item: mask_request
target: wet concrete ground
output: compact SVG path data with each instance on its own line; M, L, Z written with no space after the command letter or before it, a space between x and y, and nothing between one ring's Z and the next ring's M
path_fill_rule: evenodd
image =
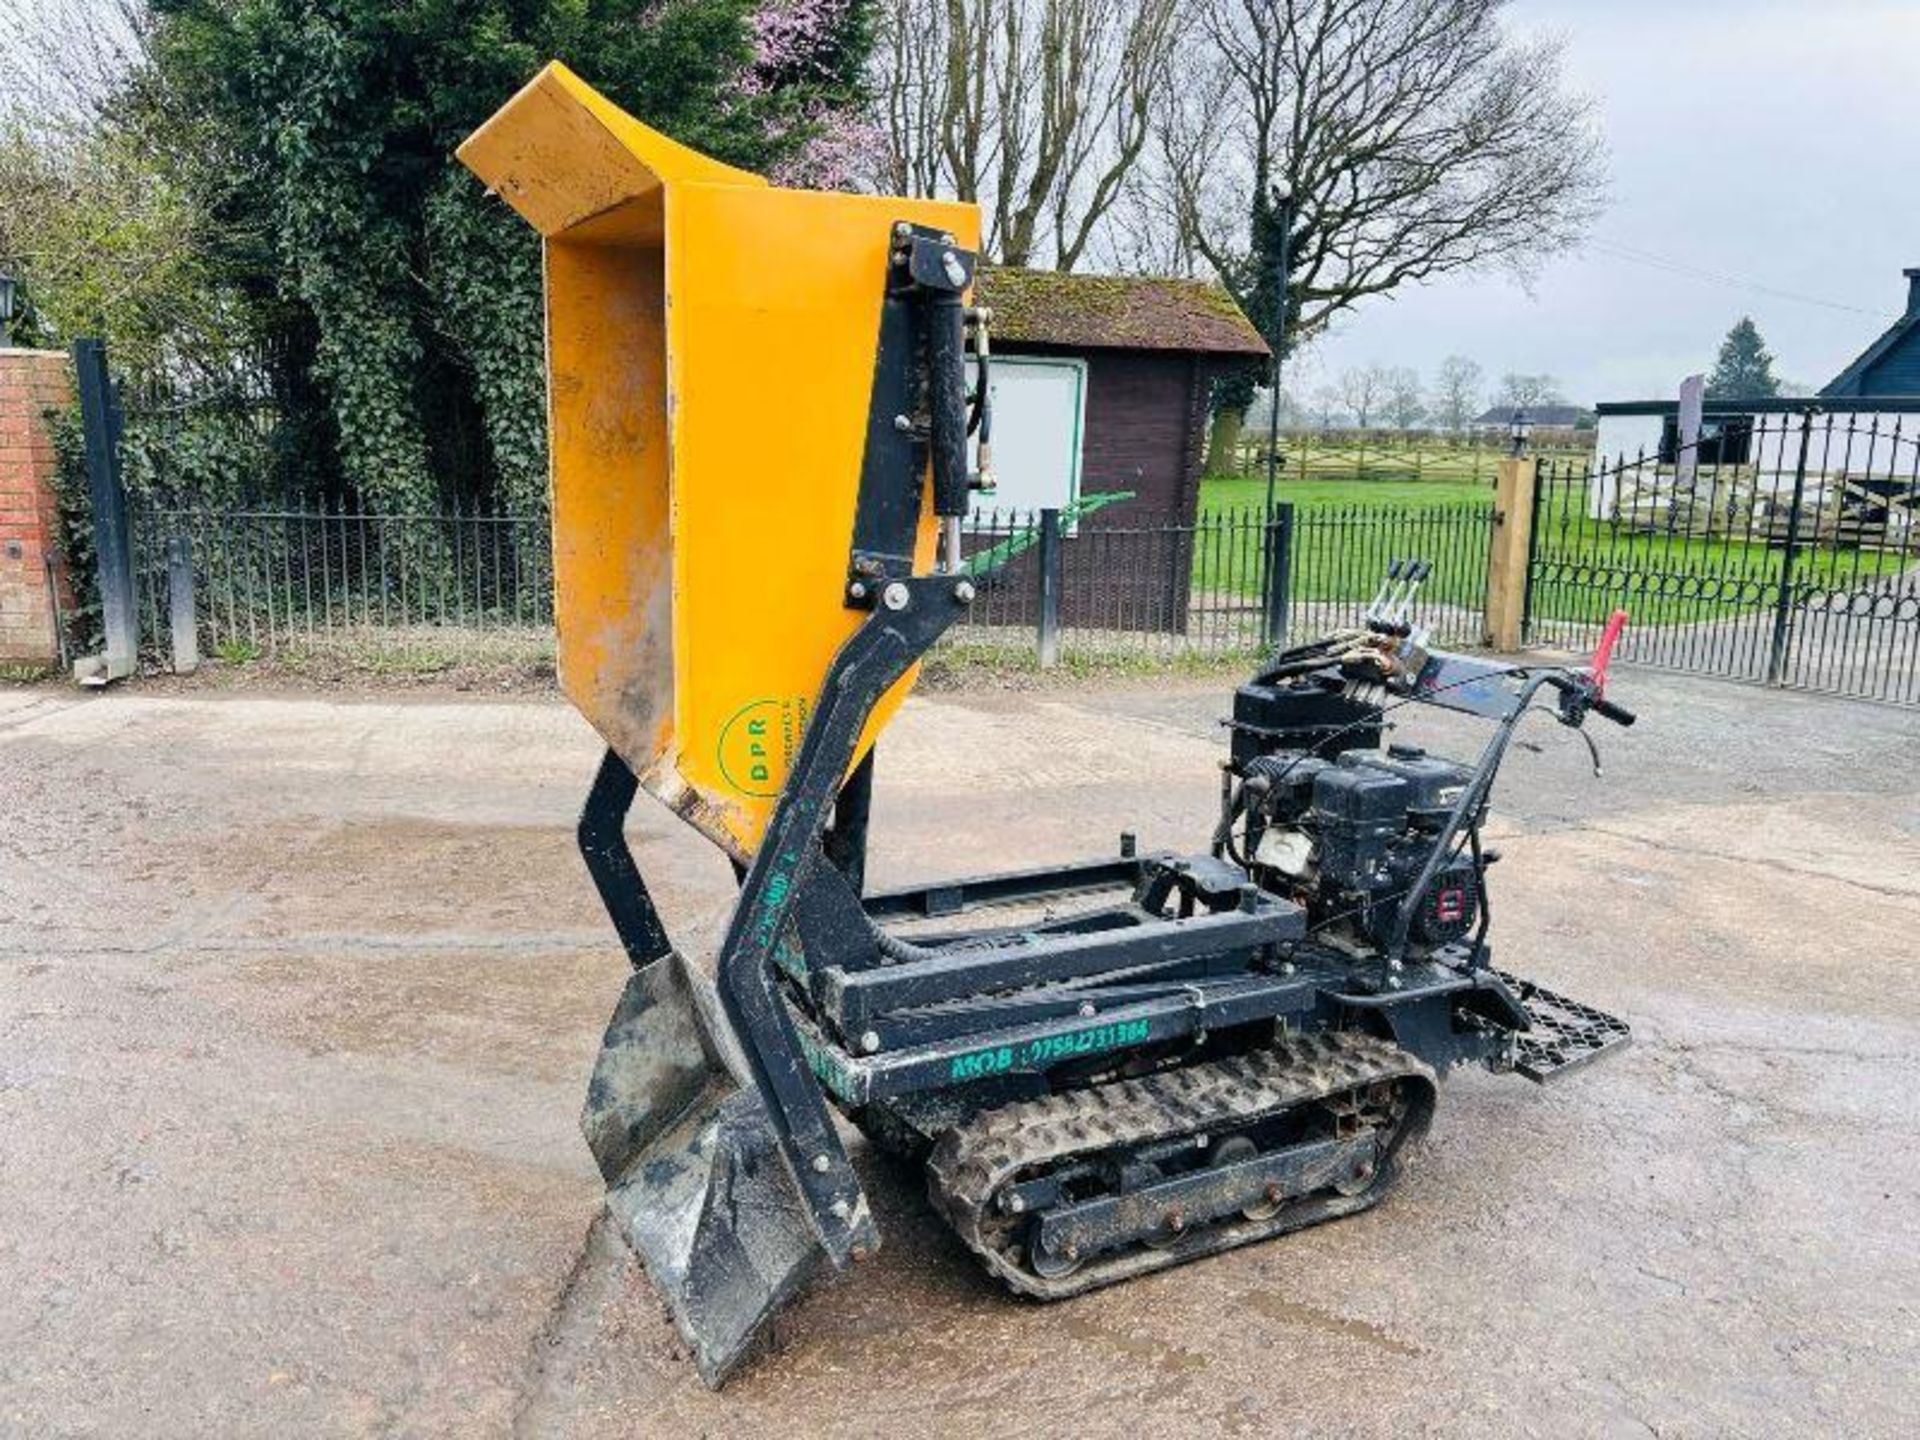
M0 691L0 1433L23 1435L642 1435L1679 1434L1911 1434L1920 1352L1920 1002L1909 977L1920 954L1920 719L1911 713L1634 673L1618 689L1647 718L1633 733L1605 731L1609 778L1595 784L1572 737L1543 725L1503 785L1496 927L1504 964L1632 1018L1636 1047L1551 1089L1476 1073L1448 1082L1434 1132L1397 1197L1366 1216L1050 1308L993 1289L925 1208L916 1177L870 1156L863 1163L888 1245L880 1258L808 1298L781 1321L781 1348L717 1397L701 1390L644 1278L595 1224L599 1186L573 1120L623 965L571 846L571 824L597 754L587 729L559 702ZM1200 847L1215 803L1218 689L921 698L910 704L882 752L873 867L882 882L1099 852L1124 825L1150 844ZM640 807L635 848L678 932L709 929L731 890L726 864L656 806ZM1438 729L1463 754L1464 724Z

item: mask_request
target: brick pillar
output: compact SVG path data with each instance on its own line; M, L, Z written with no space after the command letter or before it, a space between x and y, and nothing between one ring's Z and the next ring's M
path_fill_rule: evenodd
M72 392L68 358L63 352L0 348L0 662L58 663L59 646L46 566L52 558L55 589L62 614L70 614L73 602L62 550L54 485L56 459L47 411L71 404Z

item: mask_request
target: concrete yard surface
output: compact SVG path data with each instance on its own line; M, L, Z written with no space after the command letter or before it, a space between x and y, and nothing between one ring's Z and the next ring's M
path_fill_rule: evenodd
M1047 1308L999 1292L927 1208L916 1173L857 1148L886 1243L882 1255L807 1296L778 1322L778 1347L718 1395L702 1389L643 1273L599 1222L600 1187L575 1119L625 964L573 847L572 827L598 754L594 736L561 701L244 691L0 689L0 1433L19 1436L617 1436L1700 1435L1911 1435L1920 1406L1920 991L1920 715L1629 670L1615 692L1644 716L1630 733L1596 724L1608 775L1596 783L1576 737L1542 723L1496 795L1495 939L1502 965L1631 1019L1633 1048L1547 1088L1473 1071L1447 1080L1434 1129L1395 1196L1368 1214ZM1102 853L1128 828L1148 847L1203 848L1215 814L1226 685L1176 684L915 698L879 755L872 875L882 884ZM733 884L723 858L645 799L630 833L672 929L693 950L724 915ZM1471 755L1479 732L1445 717L1425 733L1442 752Z

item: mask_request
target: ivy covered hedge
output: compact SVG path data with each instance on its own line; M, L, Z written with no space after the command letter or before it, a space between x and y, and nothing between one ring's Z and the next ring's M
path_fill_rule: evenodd
M384 511L431 507L455 498L528 511L546 503L538 238L451 158L454 147L549 59L562 58L621 106L674 137L734 164L803 181L832 182L809 158L842 154L870 36L867 0L212 0L150 0L144 57L102 127L143 137L154 181L191 202L197 281L218 295L180 310L221 333L150 347L164 382L152 393L129 387L129 483L184 499L347 498ZM58 280L33 274L24 276L46 314L59 313ZM68 316L68 324L113 334L114 315ZM218 403L228 389L264 398L264 408ZM190 396L178 404L164 393L191 371Z

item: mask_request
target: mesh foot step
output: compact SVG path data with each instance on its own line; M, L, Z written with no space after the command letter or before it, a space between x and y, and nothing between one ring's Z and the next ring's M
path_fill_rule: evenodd
M1514 1062L1515 1072L1540 1084L1588 1063L1603 1054L1625 1046L1631 1039L1631 1028L1620 1018L1547 990L1533 982L1502 971L1494 971L1524 1004L1533 1028L1517 1034Z

